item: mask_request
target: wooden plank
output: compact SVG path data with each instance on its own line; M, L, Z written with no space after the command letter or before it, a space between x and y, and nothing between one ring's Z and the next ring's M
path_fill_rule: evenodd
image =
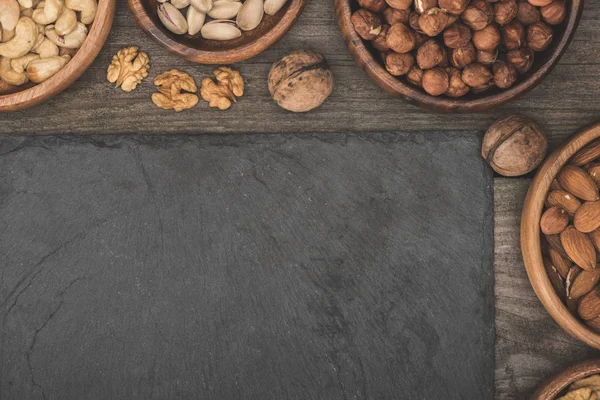
M587 1L582 22L574 40L560 64L542 85L522 99L491 112L467 115L450 115L438 114L406 104L402 99L389 96L380 89L358 68L348 52L338 31L332 1L312 0L298 22L283 40L261 55L247 62L234 66L241 70L247 80L247 95L228 112L212 111L204 102L194 109L180 114L157 109L151 102L150 97L155 88L150 79L167 69L179 68L191 73L198 81L211 74L213 67L194 64L174 56L152 41L136 26L127 9L125 0L118 0L118 10L114 28L105 47L92 67L69 90L45 104L25 111L0 116L0 134L110 133L114 134L143 133L302 132L350 132L402 130L407 131L424 131L444 129L461 130L483 130L495 119L507 113L521 112L543 122L551 137L551 142L556 143L579 127L595 120L600 112L600 101L597 96L598 83L593 72L600 63L600 52L594 44L600 42L600 3ZM303 48L318 51L325 55L331 64L337 84L333 95L323 107L308 114L296 115L280 109L269 97L266 80L271 63L290 50ZM152 65L149 79L135 92L128 94L112 89L105 79L105 71L113 54L120 48L129 45L138 45L150 54Z
M598 352L569 336L559 327L545 310L533 291L526 274L520 250L519 233L521 211L530 180L496 178L495 183L495 258L496 336L496 361L495 382L497 399L525 399L548 377L578 362L598 355Z

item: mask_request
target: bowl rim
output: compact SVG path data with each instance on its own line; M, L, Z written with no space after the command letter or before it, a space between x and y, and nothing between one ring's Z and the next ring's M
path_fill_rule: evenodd
M570 10L564 33L550 57L539 69L530 75L527 79L508 89L495 94L475 99L453 99L445 97L436 97L429 95L389 74L367 48L363 40L352 27L350 2L356 0L335 0L336 14L339 28L350 52L361 68L381 87L389 93L402 96L410 103L439 112L476 112L485 111L513 100L528 92L540 84L556 65L572 40L582 15L584 0L570 0Z
M540 220L547 194L554 179L560 170L575 153L600 137L600 123L596 123L577 132L564 141L545 161L536 174L527 193L521 217L521 248L524 264L531 284L538 298L551 316L562 328L572 336L592 347L600 350L600 335L581 322L571 314L555 292L545 270L544 266L540 240Z
M600 373L600 359L593 359L576 364L548 378L536 391L530 398L530 400L542 400L553 399L568 386L574 382L592 375Z
M289 31L301 14L309 0L289 0L290 3L279 21L267 32L263 35L242 46L233 49L211 50L201 50L190 47L178 42L167 35L152 21L142 3L142 0L128 0L129 9L138 25L143 30L152 38L171 52L190 61L202 64L231 64L247 60L261 53L270 47L282 38Z
M0 112L7 112L21 110L42 102L62 92L75 82L86 71L96 58L104 45L112 27L115 15L116 7L116 0L99 0L96 17L85 41L82 46L71 60L57 73L46 81L21 91L0 95Z

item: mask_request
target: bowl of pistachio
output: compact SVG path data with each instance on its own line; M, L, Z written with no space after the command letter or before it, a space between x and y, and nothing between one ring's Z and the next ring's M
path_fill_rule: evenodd
M129 8L138 24L150 36L173 53L192 61L203 64L228 64L243 61L258 55L283 37L299 17L308 0L128 0Z

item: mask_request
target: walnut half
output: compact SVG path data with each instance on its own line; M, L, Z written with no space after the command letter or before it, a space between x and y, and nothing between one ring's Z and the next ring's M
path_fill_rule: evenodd
M173 69L158 76L154 79L154 83L160 91L152 95L152 100L156 106L168 110L172 109L178 112L194 107L199 101L199 97L195 94L198 90L194 80L188 73Z
M130 92L136 88L148 75L149 63L149 58L147 54L143 52L138 53L138 47L133 46L119 50L117 54L113 58L111 64L108 68L107 73L107 77L108 81L115 84L117 88L119 87L126 92Z
M234 70L228 67L219 67L212 73L215 75L217 84L210 78L206 78L202 81L201 94L202 98L209 103L210 107L218 108L221 110L225 110L231 107L232 103L236 101L237 97L243 96L244 92L244 81L239 71Z

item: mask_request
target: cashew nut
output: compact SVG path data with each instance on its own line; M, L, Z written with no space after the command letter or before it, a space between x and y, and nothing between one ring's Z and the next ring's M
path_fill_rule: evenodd
M35 46L31 51L38 54L42 58L48 58L60 55L59 54L59 47L47 38L44 38L39 44Z
M71 58L70 56L57 56L49 58L31 61L27 67L27 75L32 82L40 83L48 79L53 76L65 66Z
M25 73L22 72L20 73L12 69L11 64L11 59L4 57L0 61L0 78L5 82L11 85L19 86L24 84L28 82L29 80Z
M27 67L29 63L40 58L39 54L29 53L28 54L22 57L16 59L10 60L10 64L12 69L17 72L19 73L23 73L24 74Z
M72 48L73 49L80 48L85 40L87 36L88 30L86 26L82 23L78 22L76 27L73 31L66 35L62 36L58 35L53 24L46 27L46 34L47 38L51 40L55 44L60 47Z
M0 56L6 57L12 59L21 57L27 54L34 46L37 38L37 26L33 20L27 17L21 17L16 26L16 30L15 37L7 42L0 44Z
M77 17L76 12L70 9L65 7L62 13L57 20L55 24L55 30L58 35L62 36L71 33L77 26Z
M34 10L32 18L36 22L40 24L47 25L55 22L58 18L62 10L63 6L62 0L45 0L43 7L40 7L41 2L37 9Z
M4 29L9 30L9 31L15 29L20 17L20 10L19 3L15 0L0 0L0 23Z
M2 29L2 38L1 42L6 42L13 39L15 35L16 34L15 29L11 30L8 30Z
M19 5L24 9L29 9L33 7L33 0L18 0Z
M87 25L93 23L96 13L97 8L97 4L96 0L66 0L66 6L72 10L81 12L81 16L80 18L82 23Z

